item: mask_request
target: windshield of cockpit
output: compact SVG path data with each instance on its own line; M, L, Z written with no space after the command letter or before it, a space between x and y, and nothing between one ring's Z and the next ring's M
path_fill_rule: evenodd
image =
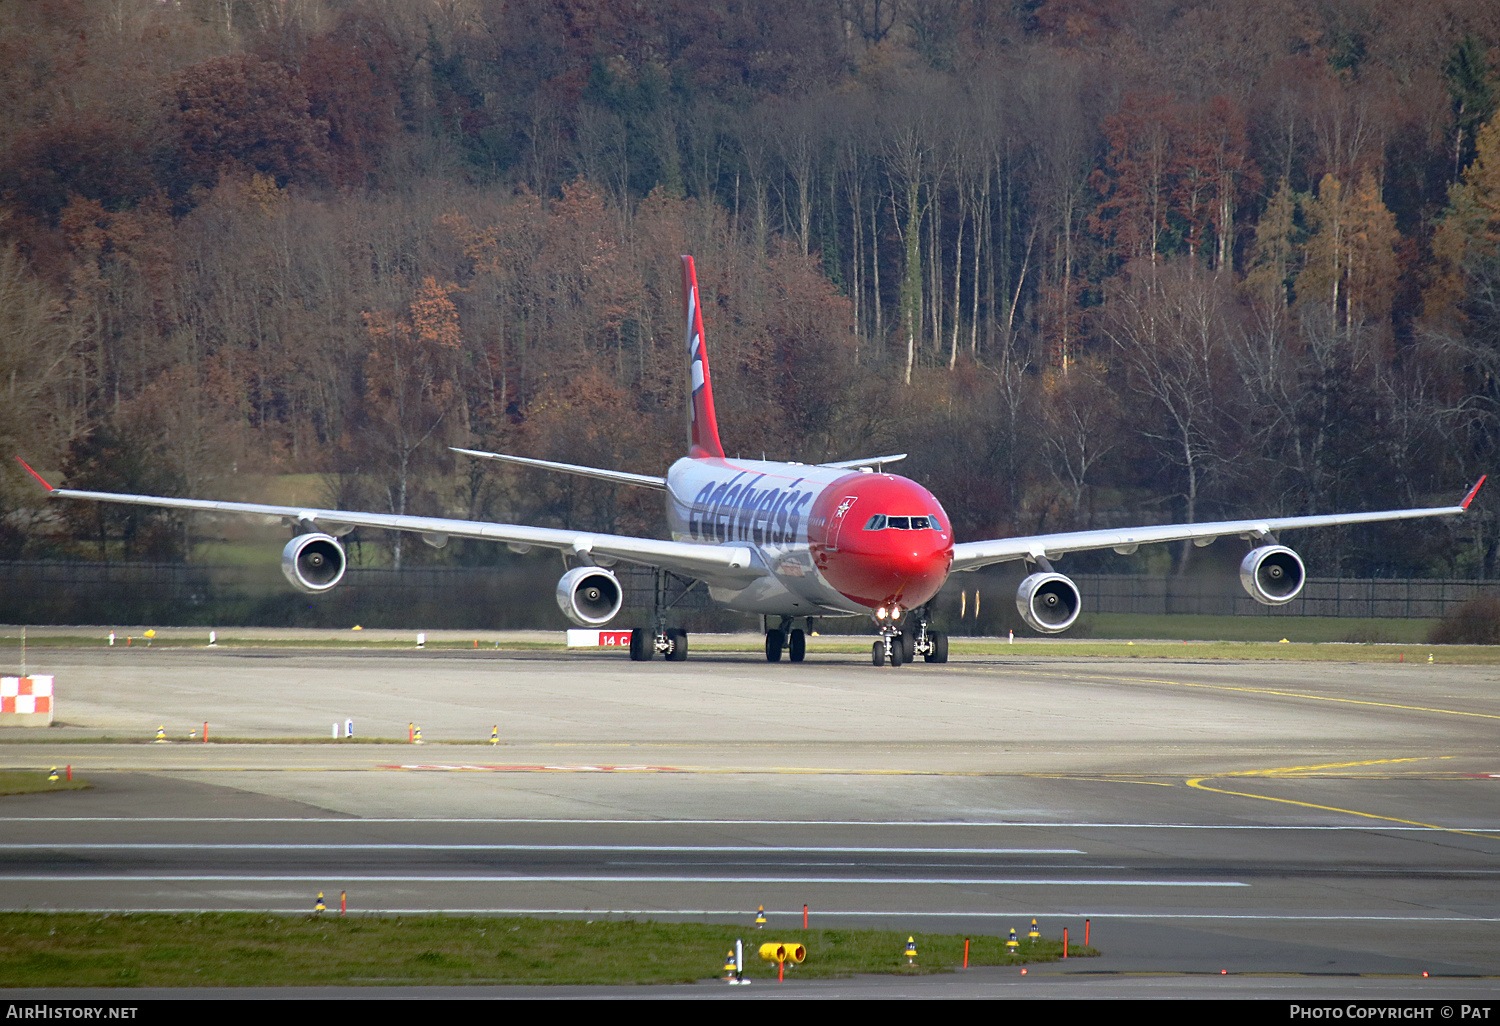
M936 517L925 515L890 516L885 514L876 514L869 519L864 527L865 531L894 530L941 530Z

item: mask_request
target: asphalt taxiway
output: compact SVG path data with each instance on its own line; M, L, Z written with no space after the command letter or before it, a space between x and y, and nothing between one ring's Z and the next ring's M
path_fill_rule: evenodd
M467 911L745 922L763 904L779 928L798 927L805 903L815 924L1002 934L1037 917L1048 934L1089 932L1104 955L1033 975L1090 994L1178 991L1309 993L1421 997L1438 981L1472 999L1500 994L1500 693L1496 668L1413 664L1332 664L1059 660L1026 655L960 658L946 665L874 669L862 656L813 653L801 666L713 653L682 664L631 664L620 653L374 652L113 648L32 653L57 678L58 727L0 730L0 765L19 769L67 765L97 784L93 791L0 799L0 875L6 908L306 910L317 892L348 893L351 911ZM420 725L425 745L357 743L363 737L403 740ZM356 741L318 742L353 718ZM998 994L1016 982L1002 968L992 982ZM160 726L172 743L148 743Z

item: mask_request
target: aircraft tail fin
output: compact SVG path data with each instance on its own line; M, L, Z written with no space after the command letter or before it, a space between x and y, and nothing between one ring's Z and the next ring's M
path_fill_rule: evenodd
M688 412L689 456L695 458L723 458L724 454L718 433L708 361L704 340L703 322L693 256L683 255L682 260L687 352L689 364L689 395Z

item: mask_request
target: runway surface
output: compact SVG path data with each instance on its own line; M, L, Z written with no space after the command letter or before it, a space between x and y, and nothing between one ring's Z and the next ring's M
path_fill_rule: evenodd
M551 655L115 648L43 652L33 671L56 674L60 727L0 730L0 765L24 769L68 764L98 785L91 792L0 798L0 876L6 908L299 910L347 891L351 911L463 911L745 922L764 904L775 928L799 927L804 903L814 924L1002 934L1037 917L1048 935L1089 933L1104 955L1032 973L1027 986L1083 995L1184 993L1428 996L1494 997L1500 990L1500 695L1496 668L1412 664L1159 663L974 656L941 666L874 669L861 657L814 654L797 667L723 654L679 664L631 664L618 653ZM1011 994L1017 971L1000 969L943 982L798 985L827 996L867 986L921 994ZM189 743L208 720L210 738L317 741L351 717L358 735L402 739L418 725L427 744ZM173 743L145 744L160 725Z

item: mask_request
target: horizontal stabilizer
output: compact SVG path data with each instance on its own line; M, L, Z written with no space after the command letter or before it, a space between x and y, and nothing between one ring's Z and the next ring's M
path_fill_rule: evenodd
M818 464L823 467L853 469L872 467L878 471L884 464L897 462L906 459L908 454L897 454L892 455Z
M624 484L664 490L666 486L666 478L589 467L504 454L450 447L453 451L479 458L490 459L568 473Z

